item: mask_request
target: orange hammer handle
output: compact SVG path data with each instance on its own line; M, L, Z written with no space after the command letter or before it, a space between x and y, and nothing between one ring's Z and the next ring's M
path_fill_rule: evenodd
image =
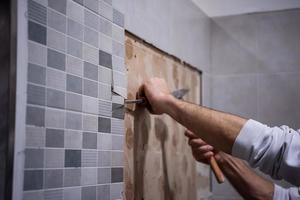
M225 177L218 164L213 156L212 156L209 161L210 163L210 165L215 176L219 184L220 182L220 184L223 183L225 181Z

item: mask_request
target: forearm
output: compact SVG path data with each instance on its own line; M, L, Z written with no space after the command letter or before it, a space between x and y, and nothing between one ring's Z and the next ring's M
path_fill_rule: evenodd
M192 131L205 141L213 146L218 149L231 154L232 147L237 136L239 132L247 120L243 118L229 114L213 110L200 106L186 102L178 100L174 98L169 98L166 108L166 113L168 114L177 121Z
M274 187L273 183L270 182L259 176L252 170L241 160L222 152L217 155L217 160L224 174L233 186L239 193L243 198L248 199L258 199L269 200L273 199Z

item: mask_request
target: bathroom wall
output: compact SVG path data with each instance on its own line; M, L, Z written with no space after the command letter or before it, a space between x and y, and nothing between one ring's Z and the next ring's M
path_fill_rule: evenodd
M300 9L292 10L261 13L212 18L211 58L211 67L213 75L211 79L211 105L213 108L229 112L260 121L271 126L278 125L288 125L298 130L300 123L300 96L299 92L300 78ZM229 184L218 185L214 179L213 184L213 192L216 199L233 199L238 197Z
M16 92L25 94L26 108L25 124L24 129L19 129L17 133L16 146L15 174L19 173L24 165L24 171L23 178L14 177L23 183L15 182L14 195L16 199L33 200L55 200L120 199L123 188L123 139L124 127L123 98L126 97L127 85L124 64L124 14L115 8L115 3L110 0L19 0L19 11L20 21L27 19L23 25L19 24L19 45L25 37L26 41L21 47L25 53L26 65L18 65L18 71L25 72L18 75L19 86ZM24 152L20 147L23 144L25 148ZM19 191L23 191L21 195L16 195ZM24 143L20 142L20 138L24 139ZM19 57L24 57L22 52Z

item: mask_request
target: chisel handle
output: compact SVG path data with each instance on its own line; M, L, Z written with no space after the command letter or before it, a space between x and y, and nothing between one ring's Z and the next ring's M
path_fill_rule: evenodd
M213 172L219 184L220 182L220 184L223 183L225 181L225 177L218 164L213 156L211 157L210 158L209 162Z

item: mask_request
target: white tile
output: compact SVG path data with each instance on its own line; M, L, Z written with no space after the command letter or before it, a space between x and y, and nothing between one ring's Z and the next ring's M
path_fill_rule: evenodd
M28 42L28 60L30 63L37 64L42 66L46 66L47 64L47 48L46 50L45 46L40 45L33 42Z
M84 60L85 60L93 64L98 65L99 63L99 51L95 48L85 44L83 46L83 54Z
M86 131L90 131L97 132L98 130L98 118L96 116L90 115L83 115L83 130Z
M87 96L83 96L83 112L87 113L98 114L99 109L98 100L99 99Z
M67 16L72 19L82 24L84 23L84 7L80 5L77 3L76 3L72 0L68 0L67 3Z

